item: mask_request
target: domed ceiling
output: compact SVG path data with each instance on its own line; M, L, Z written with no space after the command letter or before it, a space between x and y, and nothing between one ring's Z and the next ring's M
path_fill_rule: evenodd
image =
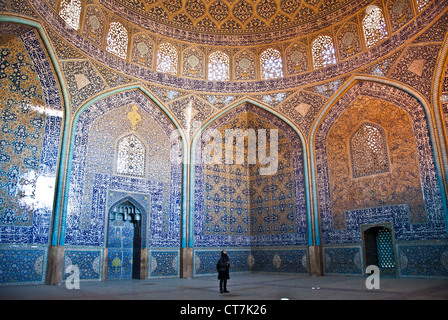
M365 7L371 1L361 0L113 0L107 5L112 11L114 5L122 6L153 21L177 28L203 33L225 34L230 35L262 33L289 29L307 23L312 23L311 29L337 21L352 14L361 7Z

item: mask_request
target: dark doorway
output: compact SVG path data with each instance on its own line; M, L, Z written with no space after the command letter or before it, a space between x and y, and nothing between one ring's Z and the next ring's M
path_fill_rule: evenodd
M366 267L370 265L375 265L379 267L381 275L396 275L396 268L392 229L382 226L374 226L364 231L363 237L364 239L364 248Z
M107 279L140 279L142 239L141 223L142 215L136 207L131 202L127 200L111 208L109 215L108 248L108 258Z

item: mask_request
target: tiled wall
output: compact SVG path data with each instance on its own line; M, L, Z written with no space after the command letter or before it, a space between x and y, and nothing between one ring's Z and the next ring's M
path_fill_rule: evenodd
M33 30L2 44L2 54L1 95L6 98L2 100L1 123L2 131L0 147L2 186L0 190L2 216L1 217L1 243L46 244L49 238L51 216L56 174L62 118L61 102L58 96L54 97L57 93L56 82L52 73L48 69L49 65L37 35Z
M356 83L346 94L340 98L327 115L316 133L316 143L317 175L322 239L322 243L326 244L345 243L355 243L361 240L358 225L379 222L386 219L394 224L398 240L405 241L418 239L425 240L446 238L446 219L444 211L444 205L441 194L440 176L437 172L434 164L433 151L430 141L425 111L419 102L411 96L405 96L404 92L389 86L364 82ZM345 227L338 227L334 226L332 210L331 194L327 145L325 141L331 128L344 111L355 103L360 94L377 99L386 100L403 109L412 122L415 136L415 147L419 164L422 186L422 190L425 201L426 219L425 223L411 224L407 204L397 205L382 204L379 198L376 203L370 204L371 209L357 208L352 208L348 201L345 208ZM372 185L372 189L382 193L382 185ZM380 112L380 109L371 109L371 113ZM359 115L367 120L368 114ZM397 162L400 159L392 159ZM342 138L347 140L348 136Z
M46 272L48 247L42 246L10 245L0 245L0 252L1 269L0 278L0 286L6 284L10 284L14 285L19 284L43 284L45 281Z
M150 250L149 261L149 269L148 276L154 278L158 277L162 278L171 277L179 277L180 263L180 254L178 249L155 248Z
M77 266L79 270L80 281L85 281L98 280L102 278L103 258L103 251L100 249L90 248L66 247L64 253L63 280L67 280L67 277L71 275L71 271L67 270L68 267L72 265Z
M427 278L441 277L446 278L448 275L448 243L428 242L413 243L411 242L397 245L397 251L399 256L400 272L400 276L405 277L429 277Z
M416 278L446 278L448 275L448 245L446 241L424 241L420 242L406 242L396 243L394 247L396 269L395 276L399 277ZM333 275L355 275L360 276L365 274L366 267L364 260L364 253L361 245L330 245L324 246L323 253L324 274Z
M387 222L391 223L394 233L395 258L398 267L397 274L403 276L446 276L448 270L446 266L447 244L445 206L441 189L441 177L435 166L433 157L434 153L430 141L426 114L424 108L415 98L406 95L400 90L384 85L360 82L351 87L335 104L324 119L316 134L316 159L319 202L321 239L324 250L324 272L339 274L363 274L366 267L363 259L362 226ZM390 162L392 166L388 172L354 179L349 173L342 181L337 182L337 177L351 169L351 160L341 152L335 158L330 156L331 144L327 143L330 135L339 133L338 143L346 144L356 126L372 120L386 128L388 119L393 118L394 111L398 106L403 113L400 121L395 121L393 129L386 129L386 135L395 139L389 142ZM403 153L392 155L409 143L413 144L407 148L415 155L418 162L417 173L408 173L406 178L393 178L394 174L407 172L405 167L413 164L407 157L405 162L399 160ZM414 175L418 178L417 184L422 183L416 190L421 190L422 196L415 195L411 198L406 198L413 190L413 183L407 182L405 190L399 185ZM407 122L412 123L412 130L407 134L394 132L405 128ZM399 146L393 146L400 139L400 135L407 141ZM424 204L413 206L418 199L424 199ZM370 107L364 112L357 112L360 107ZM337 195L342 190L338 186L344 184L343 194ZM341 215L334 212L335 208L342 211ZM331 199L346 199L338 203ZM387 112L382 109L391 103ZM394 186L393 190L388 190L389 186ZM429 267L431 259L434 265ZM364 183L363 187L356 186ZM391 179L388 183L384 179ZM427 251L428 257L423 253Z
M260 165L249 165L246 148L244 165L232 166L224 164L216 166L203 163L206 149L209 139L205 138L197 143L195 156L194 231L194 246L203 247L244 246L307 245L307 234L302 145L296 132L278 117L250 104L243 104L215 121L207 130L220 130L223 139L222 152L225 156L225 129L232 128L244 131L252 129L257 132L259 126L277 129L279 133L279 157L277 172L272 175L261 176L259 172Z
M71 273L67 267L71 265L77 266L79 270L80 281L97 281L106 279L108 280L116 280L131 279L132 275L132 250L116 252L109 252L107 259L104 261L104 252L103 248L97 248L77 246L66 246L64 254L64 259L63 280L67 279ZM148 250L149 262L147 268L148 277L155 278L179 277L180 254L178 248L152 248ZM45 280L45 265L41 266L42 260L47 257L36 257L36 261L29 259L30 263L34 263L32 268L43 267L43 272L39 281ZM11 275L5 273L5 282L11 282L15 280L8 280ZM104 269L106 270L106 275L102 274ZM119 260L113 261L118 257ZM15 273L11 272L11 274L18 275ZM20 281L25 281L21 278Z
M291 247L250 248L232 248L226 250L230 260L231 266L231 273L246 272L273 272L310 274L308 248L291 246ZM198 248L194 250L194 275L200 276L207 275L217 275L216 266L221 254L221 250L210 248Z
M1 264L0 283L41 283L45 282L48 246L50 237L59 148L62 126L62 105L56 80L44 49L36 32L25 28L12 29L12 35L0 45L1 59L0 85L1 105L0 126L2 131L0 135L0 258Z
M177 246L180 240L180 200L181 172L178 165L171 161L171 144L169 137L174 127L167 118L141 91L136 90L110 96L92 105L82 113L77 123L71 168L71 175L65 243L69 245L104 245L108 210L118 200L117 195L124 198L129 196L140 202L151 221L149 225L150 234L146 236L144 247ZM148 171L146 177L135 177L115 174L114 163L115 147L119 137L132 132L140 136L147 145ZM138 106L138 112L141 116L141 120L134 129L128 115L133 109L134 104Z

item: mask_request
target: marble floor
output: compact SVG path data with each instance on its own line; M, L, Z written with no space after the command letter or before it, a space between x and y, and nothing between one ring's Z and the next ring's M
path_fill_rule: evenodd
M68 289L65 283L53 286L45 285L34 285L0 286L0 299L5 300L168 300L278 300L286 299L293 300L441 300L448 300L448 280L425 279L389 278L380 278L379 289L366 289L366 277L355 277L333 276L314 277L305 275L286 274L242 273L240 274L231 274L231 278L228 282L228 294L219 294L219 282L215 276L204 276L191 279L178 279L120 280L101 282L80 282L79 289Z

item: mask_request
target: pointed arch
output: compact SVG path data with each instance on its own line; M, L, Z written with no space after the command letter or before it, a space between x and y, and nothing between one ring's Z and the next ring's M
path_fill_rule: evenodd
M111 263L105 263L103 267L103 273L114 278L125 278L130 277L134 279L145 279L147 274L146 270L148 263L146 255L142 255L142 250L148 249L149 239L149 223L148 214L144 207L136 200L131 196L127 196L117 201L110 206L106 212L104 241L105 245L108 249L105 254ZM131 258L129 262L132 268L120 266L120 263L114 266L114 262L117 259L122 261L124 257Z
M285 53L286 59L285 57L286 70L289 75L293 75L304 71L308 71L309 67L309 61L308 46L298 40L290 45L286 48Z
M81 0L62 0L60 6L59 14L63 20L75 30L79 30L80 24L81 12L82 8L82 4Z
M336 63L335 49L333 39L328 35L320 35L314 39L311 45L312 56L314 69L317 69L331 65Z
M143 206L135 199L131 196L127 196L123 198L122 198L119 200L118 200L112 204L109 205L109 211L114 207L122 203L128 202L130 203L138 209L141 214L147 215L148 213L144 206Z
M222 51L216 50L211 53L208 57L208 80L213 81L226 81L230 80L230 58L228 54Z
M358 75L354 75L348 80L328 102L317 117L311 130L309 143L312 192L314 201L313 204L313 224L316 226L320 225L318 202L316 168L317 164L315 163L317 146L315 141L319 129L322 123L332 109L350 90L355 84L372 83L390 87L396 90L400 90L413 97L423 110L425 114L430 144L430 154L432 151L432 156L434 163L434 168L436 172L436 183L440 191L440 196L446 221L448 221L448 209L446 203L446 193L442 182L443 178L441 172L439 151L437 147L437 138L435 125L433 116L428 102L421 94L410 87L401 83L387 79L372 76ZM315 245L321 245L321 240L320 229L316 228L314 236L316 240Z
M362 26L365 42L368 49L373 46L388 36L388 33L386 25L386 21L382 9L375 5L369 5L365 11L365 15L362 21Z
M117 21L114 21L109 24L109 29L106 36L106 50L111 53L123 59L126 59L129 39L128 31L123 25L123 24Z
M442 105L440 98L442 93L442 85L445 67L448 62L448 34L444 40L442 48L440 50L434 74L434 80L432 86L432 102L433 104L436 130L437 130L440 148L440 152L442 160L443 173L444 177L446 194L448 194L448 128L448 124L444 121L444 117Z
M63 124L61 132L62 137L60 141L56 185L55 196L55 200L53 208L53 216L50 234L50 245L58 245L60 236L59 229L59 224L61 216L62 204L62 197L64 190L64 181L66 172L65 168L67 157L67 147L69 139L70 115L70 101L64 76L61 69L51 43L47 36L45 29L39 22L25 18L16 16L12 16L5 14L0 14L0 22L12 23L31 27L36 30L48 55L52 67L54 71L56 80L59 85L59 88L62 100L62 109L64 113L63 118Z
M179 138L182 148L182 157L177 164L182 166L182 177L181 188L182 192L181 219L181 245L183 248L187 245L186 238L186 225L187 207L185 194L187 193L187 181L188 147L187 138L182 127L168 109L148 90L140 84L132 84L127 86L112 89L95 96L90 99L79 108L74 115L70 136L75 137L79 119L85 110L100 100L105 99L113 95L135 90L137 90L153 103L167 118L173 125L175 129L170 136L171 143L176 144ZM65 189L67 190L64 195L63 204L60 242L63 246L65 242L66 219L69 196L69 189L70 179L68 178L65 181ZM66 172L66 177L71 177L73 156L74 153L75 139L71 138L68 153L68 160Z
M160 44L157 51L156 66L156 71L158 72L165 73L173 75L177 75L178 63L178 59L179 54L177 48L171 43L166 41Z
M311 223L311 205L309 187L309 176L308 155L305 136L297 126L277 111L257 101L247 97L246 97L230 105L207 120L193 136L190 149L190 155L191 163L189 175L190 177L189 195L190 199L190 210L189 231L188 244L192 247L194 243L194 219L194 201L191 200L194 199L195 184L194 180L195 172L195 152L198 143L203 132L209 128L215 121L224 116L231 111L247 103L268 112L276 117L283 122L295 132L300 140L302 147L303 174L304 184L305 207L307 220L307 240L310 245L313 241L313 235Z
M276 78L283 77L283 63L282 56L279 50L272 48L268 48L261 53L260 58L261 75L263 80Z
M130 61L142 66L150 68L154 67L153 66L154 54L154 50L155 46L154 41L147 33L143 32L139 32L132 35L130 50Z
M337 32L335 36L339 53L340 60L344 60L352 56L361 52L361 42L359 32L359 25L353 22L345 22L342 26Z
M106 25L106 16L97 4L87 4L84 11L82 21L82 30L80 31L84 37L101 47L103 42Z
M128 132L116 140L115 151L114 157L115 163L114 170L116 174L133 176L138 177L145 177L147 173L146 157L148 148L142 139L134 132Z
M349 148L351 163L352 178L356 178L381 173L389 171L389 158L387 149L386 132L380 125L369 122L363 122L351 135L349 139Z

